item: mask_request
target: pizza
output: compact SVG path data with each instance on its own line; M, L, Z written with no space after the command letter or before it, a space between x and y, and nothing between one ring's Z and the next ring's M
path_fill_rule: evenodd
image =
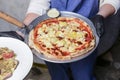
M0 47L0 80L5 80L12 76L12 75L18 64L18 60L15 59L16 56L13 50L12 50L7 47Z
M56 18L52 18L44 20L39 23L38 24L30 33L29 36L29 46L34 49L41 54L46 57L52 59L64 60L68 60L85 54L92 50L95 46L95 37L92 30L88 24L84 21L78 18L62 17L58 17Z

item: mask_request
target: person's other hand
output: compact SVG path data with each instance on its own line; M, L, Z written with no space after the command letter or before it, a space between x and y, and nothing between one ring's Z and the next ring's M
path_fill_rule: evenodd
M89 19L93 22L93 23L96 29L98 35L100 38L103 34L104 32L104 17L100 15L96 15L93 17Z
M24 41L24 38L16 32L14 31L2 31L4 32L0 32L0 36L3 37L10 37L18 39L22 41Z

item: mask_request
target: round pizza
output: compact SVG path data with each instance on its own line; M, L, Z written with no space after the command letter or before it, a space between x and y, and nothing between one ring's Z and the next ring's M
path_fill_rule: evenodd
M41 21L43 22L38 23L38 25L30 32L29 37L29 46L34 49L41 54L48 58L62 60L68 60L85 54L92 50L95 46L95 37L92 30L88 24L84 21L78 18L63 17L59 17L57 18L52 18Z

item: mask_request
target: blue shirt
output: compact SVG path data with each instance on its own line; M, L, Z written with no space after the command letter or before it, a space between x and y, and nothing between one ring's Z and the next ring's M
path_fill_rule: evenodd
M99 1L97 0L51 0L51 8L55 8L61 11L69 11L77 13L89 18L93 16L98 12L99 6Z

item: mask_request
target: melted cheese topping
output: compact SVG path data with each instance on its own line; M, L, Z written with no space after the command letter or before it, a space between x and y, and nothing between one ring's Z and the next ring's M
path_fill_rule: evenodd
M88 25L84 22L78 19L74 18L70 18L66 19L58 18L58 19L54 21L54 19L52 22L52 20L41 23L40 22L40 26L38 25L36 29L37 29L36 34L35 32L36 36L36 42L41 43L48 49L52 50L52 52L48 50L48 52L52 54L56 52L57 52L56 55L60 54L60 53L64 56L63 52L68 52L69 54L74 53L81 49L84 49L85 47L89 47L89 45L86 46L86 44L92 44L89 42L92 42L94 44L92 40L93 40L93 37L92 32Z

